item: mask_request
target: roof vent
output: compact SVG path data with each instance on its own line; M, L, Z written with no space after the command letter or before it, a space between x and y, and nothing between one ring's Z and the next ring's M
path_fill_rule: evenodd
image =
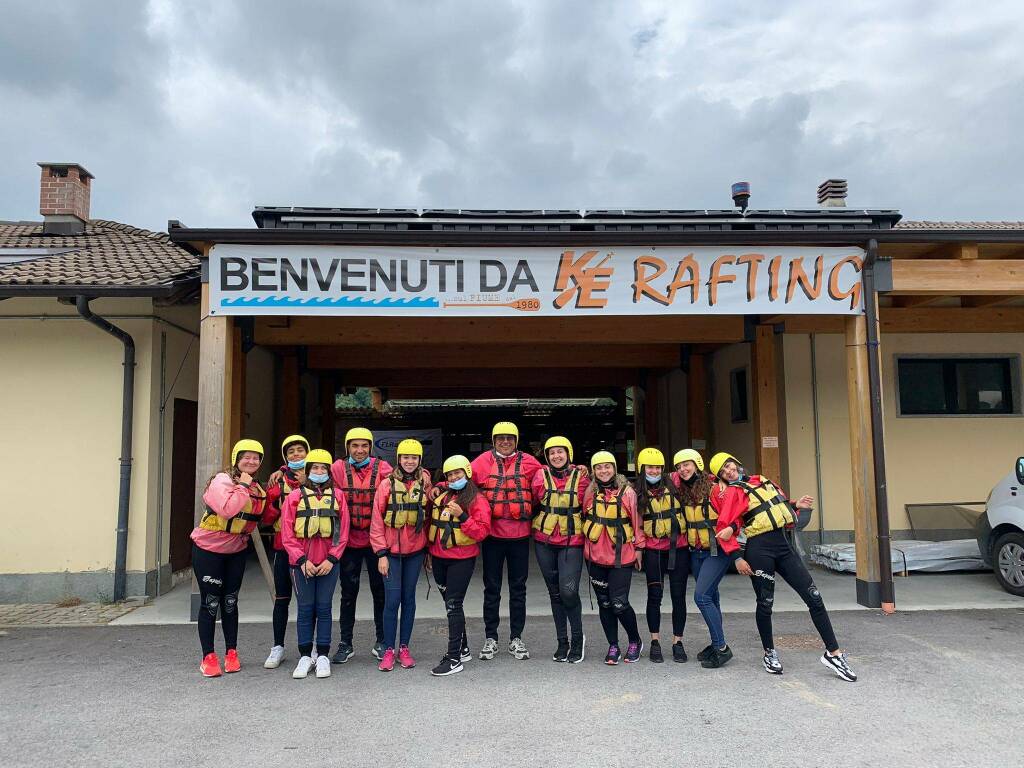
M750 198L750 186L749 182L737 182L731 185L731 193L734 204L745 212Z
M820 184L817 189L817 201L820 206L825 207L846 207L846 201L848 185L846 179L828 179Z
M73 163L50 163L40 162L41 171L40 192L40 213L44 218L43 233L50 235L79 235L85 232L85 224L89 220L90 207L91 181L94 177L83 166Z

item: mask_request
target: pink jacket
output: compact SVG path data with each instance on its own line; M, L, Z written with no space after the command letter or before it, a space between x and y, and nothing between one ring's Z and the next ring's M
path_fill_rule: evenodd
M634 533L633 541L623 543L621 549L621 567L632 567L636 556L636 550L644 548L646 542L640 517L637 510L637 500L633 488L627 485L622 493L621 501L622 507L629 516ZM596 564L610 567L615 566L615 545L605 530L596 543L587 538L584 545L584 554L586 559ZM600 490L595 482L589 489L584 504L584 515L590 514L594 507L594 497L596 493L603 493L605 500L612 500L617 489L612 488Z
M534 530L533 534L536 541L551 544L557 546L583 546L584 540L581 529L576 531L572 537L567 537L556 522L552 535L548 536L540 530ZM539 510L546 492L544 477L545 473L543 468L536 472L532 481L532 489L533 497ZM590 482L590 478L581 476L578 483L579 502L581 506ZM564 489L569 477L560 478L552 475L555 487L560 490Z
M370 546L370 537L369 532L374 498L379 483L390 475L393 470L389 463L376 457L371 457L369 463L360 469L348 464L347 459L340 459L334 462L331 468L331 475L335 487L344 490L351 520L349 548L365 548ZM349 487L347 476L350 472L353 486Z
M213 478L203 495L203 503L221 518L230 519L241 513L251 498L253 514L262 514L266 495L259 483L255 481L248 487L236 482L226 472L220 472ZM223 531L214 531L195 527L191 534L191 539L199 548L212 552L226 554L239 552L247 548L251 532L255 529L258 523L254 521L246 526L246 531L241 534L234 534Z
M375 554L389 553L397 555L406 555L418 552L426 547L430 522L430 509L429 494L432 486L429 471L421 469L424 495L424 518L421 530L417 533L414 526L406 526L398 529L385 525L385 515L392 489L393 475L387 478L378 486L374 501L370 532L370 545Z
M332 540L316 536L308 538L297 538L294 530L298 504L302 496L302 489L298 488L288 495L281 513L281 536L282 544L292 566L302 565L307 559L317 566L326 559L337 563L348 543L350 532L350 519L344 494L338 493L340 530L337 544L333 544ZM311 495L314 490L306 489Z
M492 450L479 455L471 464L473 480L487 498L492 510L491 537L507 539L529 538L531 531L531 515L533 504L532 482L541 465L532 455L518 451L503 460ZM517 489L513 476L517 461L519 461L521 493ZM502 463L504 482L499 489L497 480L498 460Z

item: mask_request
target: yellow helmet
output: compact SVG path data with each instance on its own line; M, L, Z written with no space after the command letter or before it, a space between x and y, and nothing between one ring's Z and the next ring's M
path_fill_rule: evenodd
M344 441L346 448L350 441L358 439L363 440L368 440L371 444L371 450L373 443L373 436L371 431L363 427L354 427L347 431Z
M569 463L573 461L573 447L570 441L565 436L552 436L545 442L543 451L546 459L549 448L556 447L562 447L567 450Z
M287 437L282 441L281 448L282 458L287 461L286 451L291 445L298 444L303 445L308 453L310 450L310 446L308 440L302 435L295 434Z
M511 435L515 436L518 443L519 435L518 427L514 423L507 421L503 421L495 424L492 430L492 439L498 435Z
M465 471L467 478L472 478L472 469L469 459L463 455L453 455L446 459L443 464L442 471L445 475L449 472L453 471L457 469L461 469Z
M313 449L307 453L305 460L307 466L314 463L318 463L325 464L330 467L332 465L333 461L331 454L326 449Z
M607 463L611 463L617 468L617 462L615 456L611 452L604 450L594 453L591 459L591 469L593 470L598 464Z
M637 457L637 468L645 466L664 466L665 462L664 454L658 449L649 447L640 451Z
M723 452L718 452L710 460L709 465L711 472L717 477L725 463L731 460L739 465L741 463L733 455Z
M259 453L262 461L264 454L264 449L261 443L253 439L240 439L233 447L231 453L231 463L232 467L236 466L239 453L250 451Z
M692 461L700 472L704 471L705 467L703 459L699 452L690 448L677 451L673 458L673 467L678 467L679 464L685 461Z
M396 456L407 455L416 455L422 459L423 455L423 446L418 440L412 439L403 439L398 445L396 452Z

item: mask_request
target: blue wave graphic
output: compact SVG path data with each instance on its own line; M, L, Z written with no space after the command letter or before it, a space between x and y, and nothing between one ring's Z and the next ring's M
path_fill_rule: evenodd
M220 307L369 307L410 308L439 308L439 300L435 297L394 299L396 298L369 299L362 297L314 298L304 299L289 297L268 296L270 297L252 298L221 299Z

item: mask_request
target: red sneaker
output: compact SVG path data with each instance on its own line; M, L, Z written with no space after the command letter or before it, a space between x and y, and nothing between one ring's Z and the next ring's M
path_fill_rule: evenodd
M224 663L224 671L227 673L231 673L238 672L241 668L240 660L239 660L237 652L235 649L231 649L226 652Z
M388 672L393 670L395 659L395 653L393 648L388 648L385 652L378 666L379 670Z
M216 653L208 653L203 659L201 663L200 670L203 676L208 678L221 676L222 672L219 659Z
M415 661L410 652L408 646L404 645L400 647L398 658L400 664L404 669L409 669L415 667Z

